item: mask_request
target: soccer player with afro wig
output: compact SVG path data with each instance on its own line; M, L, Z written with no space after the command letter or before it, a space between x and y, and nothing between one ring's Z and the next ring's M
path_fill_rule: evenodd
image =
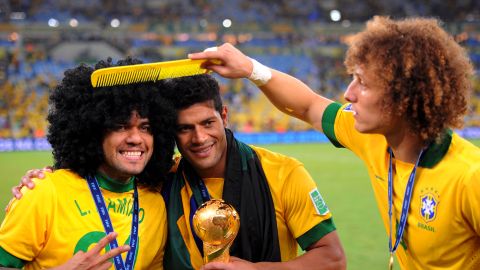
M162 184L173 163L175 114L172 104L161 96L162 84L150 82L127 85L93 88L89 79L95 68L82 64L75 68L67 70L61 83L51 92L50 101L48 140L53 148L54 172L46 172L44 180L36 182L35 190L24 189L23 200L13 200L8 207L7 214L0 230L0 266L34 269L43 269L61 265L66 269L109 269L113 267L109 259L114 258L115 267L125 269L162 269L167 230L165 204L159 192ZM109 58L96 64L95 69L115 66ZM129 65L142 63L136 59L127 58L116 65ZM120 254L128 251L125 257Z

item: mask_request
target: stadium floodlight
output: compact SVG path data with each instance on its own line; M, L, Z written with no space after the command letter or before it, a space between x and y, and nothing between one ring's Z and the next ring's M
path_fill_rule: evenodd
M74 18L72 18L71 20L70 18L69 25L74 28L78 26L78 20Z
M232 23L233 22L229 19L224 19L222 23L223 27L227 28L231 27Z
M57 27L59 26L59 22L58 20L54 18L50 18L48 21L48 26L51 27Z
M120 26L120 20L116 18L112 19L110 23L111 27L116 28Z
M330 13L330 19L335 22L336 22L340 21L341 17L341 15L340 11L336 10L331 10Z

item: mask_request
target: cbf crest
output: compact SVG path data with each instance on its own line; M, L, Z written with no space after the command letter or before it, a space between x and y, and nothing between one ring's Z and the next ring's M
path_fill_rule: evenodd
M420 213L422 217L425 222L429 222L433 221L436 217L437 213L438 200L438 196L435 195L437 194L431 193L427 193L420 196L421 205L420 209Z

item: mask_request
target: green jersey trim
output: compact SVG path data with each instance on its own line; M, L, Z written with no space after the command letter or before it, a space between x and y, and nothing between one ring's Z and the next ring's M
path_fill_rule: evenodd
M99 172L98 171L96 175L95 175L100 187L107 190L114 192L121 193L133 190L135 177L131 177L126 184L119 183L119 182Z
M1 247L0 248L0 266L7 267L21 268L24 266L25 262L22 260L12 255L6 251Z
M334 102L330 104L329 104L325 110L322 117L322 128L324 133L330 141L332 144L338 148L343 148L343 147L338 141L335 135L334 127L335 121L336 116L338 111L341 107L342 105L338 103Z
M303 250L305 250L310 246L315 243L319 240L324 236L329 233L336 230L336 228L333 222L332 218L325 220L320 223L316 225L308 231L299 237L298 236L297 241L300 246Z
M449 129L442 135L441 141L437 143L437 142L432 143L428 148L419 164L419 166L428 168L432 168L441 161L446 154L448 150L452 140L453 131Z

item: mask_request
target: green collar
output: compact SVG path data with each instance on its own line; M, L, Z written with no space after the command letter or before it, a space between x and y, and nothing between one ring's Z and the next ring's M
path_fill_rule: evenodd
M128 183L124 184L120 183L114 179L111 178L99 172L97 172L95 176L101 188L114 192L120 193L125 192L132 190L133 190L134 186L134 182L135 176L133 176L129 179Z
M434 142L430 144L430 145L424 154L420 162L419 166L428 168L432 168L439 163L441 159L445 156L448 150L451 143L453 134L452 130L448 129L443 135L440 142Z

